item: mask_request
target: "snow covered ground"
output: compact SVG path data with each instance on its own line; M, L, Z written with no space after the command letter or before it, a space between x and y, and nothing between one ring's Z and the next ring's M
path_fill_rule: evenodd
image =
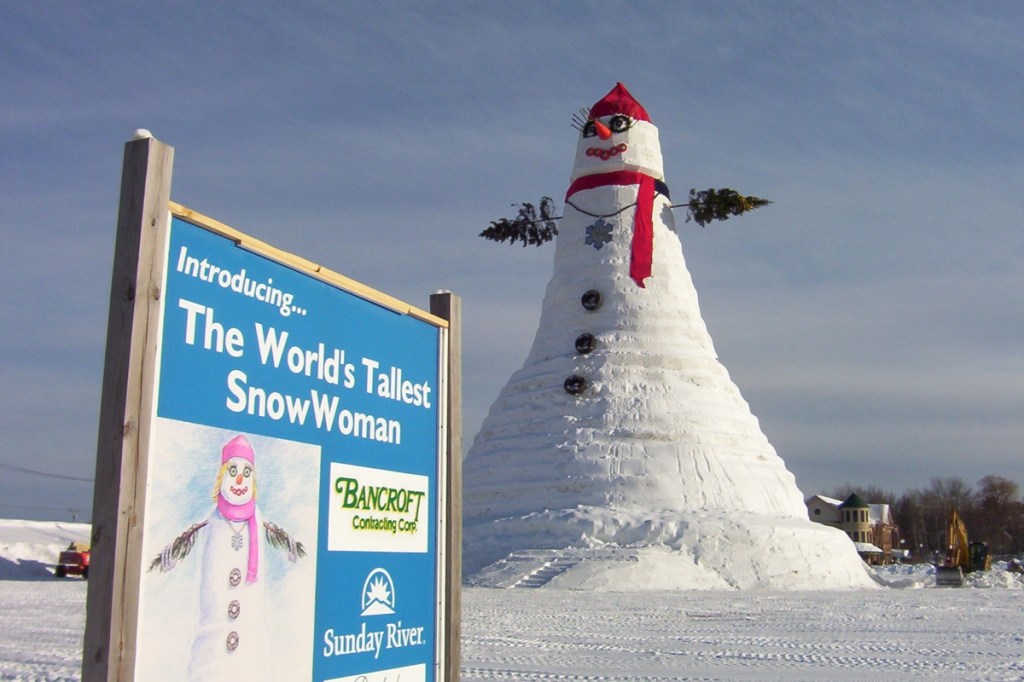
M972 574L964 588L934 588L933 568L925 566L888 567L877 576L891 589L839 591L696 591L586 592L552 589L465 589L463 597L463 681L504 680L615 682L630 680L907 680L1024 680L1024 577L1003 571L1001 565L986 574ZM0 681L50 682L78 680L87 582L74 578L62 580L50 577L46 566L70 537L85 530L81 525L0 521Z
M869 679L1024 680L1024 591L969 589L930 589L838 592L729 592L604 593L598 595L546 590L470 590L464 595L463 680L577 680L581 681L668 680L865 680Z

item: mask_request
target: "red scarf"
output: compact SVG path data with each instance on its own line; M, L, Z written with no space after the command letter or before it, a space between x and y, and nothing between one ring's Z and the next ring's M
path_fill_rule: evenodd
M574 181L568 189L565 197L566 201L577 192L602 186L639 184L634 221L634 228L631 246L630 276L640 288L645 288L644 280L651 276L653 252L653 204L655 196L655 180L652 176L635 171L622 170L583 176Z

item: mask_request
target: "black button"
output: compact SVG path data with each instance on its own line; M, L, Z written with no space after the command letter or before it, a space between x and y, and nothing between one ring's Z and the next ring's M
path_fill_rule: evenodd
M566 392L572 395L578 395L584 392L587 387L587 382L584 377L577 375L572 375L565 380L564 384L564 388Z
M596 346L596 339L594 335L588 332L585 332L577 337L575 341L575 346L577 353L583 354L587 354L593 351Z

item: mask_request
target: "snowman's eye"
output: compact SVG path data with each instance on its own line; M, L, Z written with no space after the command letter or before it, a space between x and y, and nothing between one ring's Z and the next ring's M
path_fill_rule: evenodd
M596 129L595 125L593 121L589 121L583 126L582 133L583 137L592 137L596 135Z
M233 464L231 464L228 469L228 473L232 476L236 476L237 474L237 465Z
M251 467L247 466L243 468L243 476L248 479L251 475L252 471Z
M609 127L613 133L618 133L626 131L632 126L633 122L629 117L622 115L614 115L609 122Z

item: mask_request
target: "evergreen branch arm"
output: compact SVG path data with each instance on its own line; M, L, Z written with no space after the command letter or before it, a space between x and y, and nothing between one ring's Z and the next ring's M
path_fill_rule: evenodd
M152 571L159 568L162 573L173 569L178 563L190 554L197 538L198 531L207 525L206 521L193 525L175 539L162 550L160 554L151 561L148 571Z
M687 207L687 223L692 220L703 227L714 221L723 221L772 203L768 200L752 196L744 196L729 188L722 189L690 190L690 200L686 204L678 205Z
M286 549L288 553L288 558L292 563L296 562L298 558L306 556L306 551L303 543L294 539L285 531L274 523L268 522L264 522L265 536L268 543L273 547L279 549Z
M539 217L537 207L530 203L519 204L518 215L512 220L504 218L491 222L490 226L481 232L480 236L493 241L500 242L508 241L511 245L521 240L523 246L532 245L539 246L553 239L558 233L557 227L554 222L558 217L553 216L554 208L554 201L549 197L543 196L539 204Z

